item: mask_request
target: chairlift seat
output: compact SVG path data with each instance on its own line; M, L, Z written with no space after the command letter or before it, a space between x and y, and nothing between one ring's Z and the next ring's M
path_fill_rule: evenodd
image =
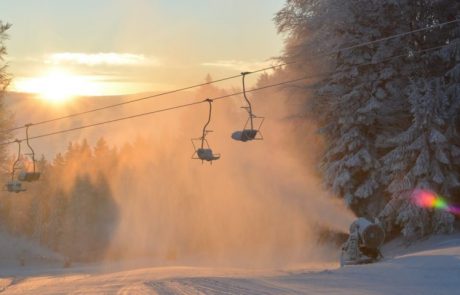
M259 130L251 129L245 129L241 131L237 131L233 133L232 134L232 138L239 141L246 142L247 141L256 139L256 138L258 131Z
M38 181L40 177L40 172L29 172L21 171L18 176L18 180L28 182Z
M212 150L208 148L200 148L198 149L197 149L196 153L199 159L203 160L208 161L218 160L220 157L221 156L217 154L213 154Z
M9 181L6 185L7 190L10 192L14 192L18 193L22 191L24 191L26 190L22 188L22 183L20 181L14 180L13 181Z

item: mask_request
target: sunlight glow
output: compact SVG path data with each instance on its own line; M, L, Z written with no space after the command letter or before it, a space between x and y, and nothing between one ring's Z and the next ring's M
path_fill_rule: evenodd
M15 87L18 91L38 94L39 98L52 103L62 103L68 101L77 96L86 95L96 96L102 94L103 88L98 81L94 81L89 77L78 75L59 69L53 69L44 75L39 77L27 78L21 80L16 83Z
M60 64L65 63L85 65L91 66L104 65L114 65L118 66L127 65L133 66L146 65L160 65L159 60L154 58L148 58L145 56L140 54L122 53L87 53L65 52L57 53L49 55L45 62L52 64Z

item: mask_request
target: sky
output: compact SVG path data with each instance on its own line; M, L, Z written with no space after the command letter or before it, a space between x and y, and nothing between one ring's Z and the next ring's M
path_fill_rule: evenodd
M208 73L215 79L237 74L243 71L258 69L274 63L271 58L281 55L283 45L282 36L278 35L273 20L274 14L283 7L285 0L128 0L1 0L0 5L0 20L12 24L7 42L9 71L15 76L9 91L34 92L57 99L74 94L83 95L109 95L168 90L202 82Z

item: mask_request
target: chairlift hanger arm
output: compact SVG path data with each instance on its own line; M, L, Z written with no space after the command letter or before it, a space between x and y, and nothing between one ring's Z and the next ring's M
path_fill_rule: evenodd
M245 80L245 76L248 74L250 74L250 72L243 72L241 73L242 77L243 95L248 105L247 109L249 114L250 122L251 131L253 128L253 118L254 116L252 112L252 107L251 103L247 97L246 93Z
M16 168L17 163L20 161L21 149L21 140L17 139L14 141L18 143L18 155L16 160L13 164L12 171L12 181L14 181L14 176Z
M29 127L33 125L32 123L29 123L25 125L26 129L26 141L27 145L29 148L31 152L32 161L33 165L33 171L35 174L36 170L35 157L35 153L32 147L29 142L29 135L28 130L29 132Z
M208 126L211 120L212 110L212 101L213 100L209 99L204 100L207 101L209 104L209 111L208 120L205 124L203 128L203 137L205 137L205 134L207 130L206 129Z
M207 129L208 125L210 124L212 113L212 99L206 99L205 102L206 100L209 104L209 109L208 120L203 127L202 133L201 144L201 148L204 148L204 142L206 137Z

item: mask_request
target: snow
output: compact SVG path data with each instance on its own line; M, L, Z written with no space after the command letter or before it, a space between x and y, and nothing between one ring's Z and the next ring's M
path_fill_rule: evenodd
M338 264L310 264L292 266L281 269L240 269L182 266L150 267L139 263L125 264L116 263L104 264L83 264L65 268L44 264L40 266L1 266L0 290L7 294L353 294L358 295L363 294L455 294L460 287L460 232L452 235L436 236L406 247L402 240L395 240L385 245L383 251L385 259L379 263L338 268Z
M63 260L62 256L55 253L45 248L40 246L26 238L14 236L0 230L0 276L4 276L6 267L10 268L12 267L21 266L22 263L26 263L30 266L57 265L61 265Z

